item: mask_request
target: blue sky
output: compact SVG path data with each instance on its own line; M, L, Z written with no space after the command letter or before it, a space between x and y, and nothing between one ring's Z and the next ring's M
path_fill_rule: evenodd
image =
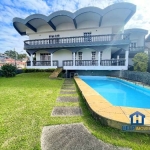
M150 11L149 7L150 1L148 0L97 0L1 0L0 3L0 53L2 53L6 51L7 50L12 50L14 49L20 53L23 53L23 41L28 39L28 36L21 36L14 28L12 24L12 19L15 17L25 18L30 15L36 13L47 15L48 15L55 11L60 10L67 10L73 12L74 12L78 9L88 6L94 6L102 8L104 8L114 3L121 2L129 2L134 4L137 6L137 10L133 17L132 18L127 24L124 28L141 28L146 29L150 31Z

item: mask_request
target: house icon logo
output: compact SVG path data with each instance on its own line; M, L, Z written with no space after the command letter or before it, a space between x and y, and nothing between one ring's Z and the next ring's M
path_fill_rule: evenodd
M145 115L137 111L135 112L129 116L131 119L131 125L144 125L144 121Z

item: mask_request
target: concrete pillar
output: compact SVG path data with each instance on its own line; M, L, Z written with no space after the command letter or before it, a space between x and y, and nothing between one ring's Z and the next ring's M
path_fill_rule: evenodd
M51 66L53 66L53 53L51 53Z
M119 64L119 55L117 55L117 67Z
M73 66L75 66L75 52L73 52Z
M129 50L126 50L125 55L125 65L127 68L128 70L128 64L129 54Z
M33 65L33 55L32 53L30 57L31 65L32 67Z
M100 57L100 51L98 51L98 66L100 66L100 60L101 62Z

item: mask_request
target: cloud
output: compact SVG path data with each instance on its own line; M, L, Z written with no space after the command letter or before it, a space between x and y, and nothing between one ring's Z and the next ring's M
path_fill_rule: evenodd
M1 47L0 48L0 52L3 52L7 50L17 48L15 49L19 52L23 50L23 46L24 42L23 41L28 39L28 36L21 36L14 28L12 24L12 19L15 17L25 18L30 15L36 13L47 15L55 11L62 10L67 10L73 12L81 8L89 6L94 6L102 8L104 8L114 3L123 2L129 2L134 4L137 6L137 10L133 17L130 20L126 25L125 28L141 28L150 30L150 20L149 16L150 12L149 5L149 0L144 0L140 1L136 0L3 0L5 1L0 1L0 30L1 28L0 37L0 43Z

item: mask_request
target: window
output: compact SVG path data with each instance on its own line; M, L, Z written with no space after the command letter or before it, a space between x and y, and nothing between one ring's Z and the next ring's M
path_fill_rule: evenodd
M84 35L84 41L89 42L87 41L91 41L91 32L85 32Z
M96 58L96 52L92 52L92 60L95 60Z
M51 60L51 56L50 58L51 54L49 53L40 53L40 61L50 61Z
M77 52L75 52L75 59L76 61ZM73 52L72 54L72 61L73 59Z
M82 60L82 52L78 52L78 60Z
M96 65L96 60L95 62L96 58L96 52L91 52L92 54L92 65Z
M136 42L132 42L131 44L130 42L130 48L136 48L137 46L136 47Z

